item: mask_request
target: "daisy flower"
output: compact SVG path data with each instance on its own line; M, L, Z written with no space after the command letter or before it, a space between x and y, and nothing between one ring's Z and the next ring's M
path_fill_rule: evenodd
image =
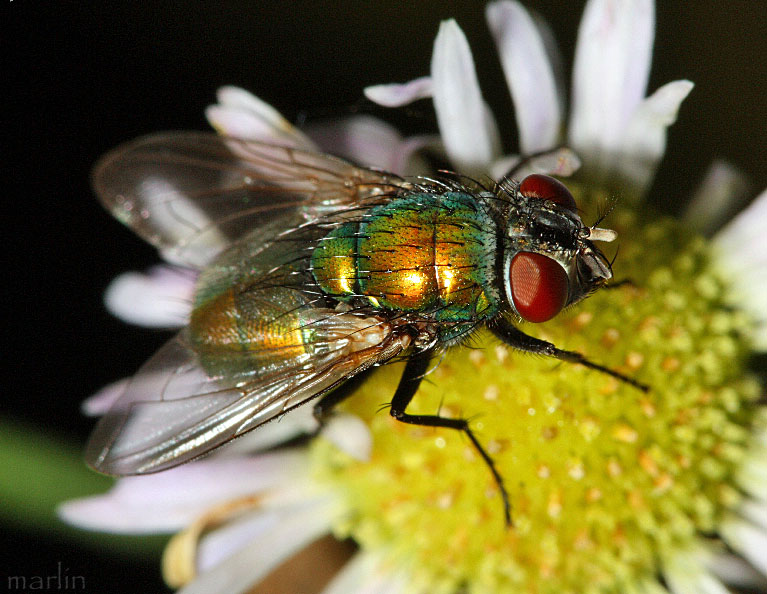
M378 412L402 373L396 364L379 369L309 446L277 449L273 446L314 429L310 407L302 407L204 459L154 475L120 479L110 493L64 504L60 511L65 520L90 529L123 532L176 532L162 561L167 582L185 593L246 592L282 562L326 534L353 539L360 548L329 583L316 585L324 592L607 592L652 593L726 592L728 587L765 589L767 536L767 413L758 381L747 371L750 355L767 347L767 252L760 236L767 223L767 191L711 238L698 232L713 227L704 210L693 207L688 222L653 212L641 200L665 147L666 130L692 85L686 81L670 82L645 98L654 28L654 5L648 1L590 0L580 26L568 121L562 85L549 62L548 36L519 3L490 3L486 12L514 102L522 155L541 155L525 162L533 168L568 174L579 164L571 152L550 150L564 143L575 150L584 165L568 183L587 219L616 194L621 197L609 217L621 240L615 274L632 282L597 294L535 331L537 335L638 378L653 388L646 394L582 367L518 354L481 336L478 349L453 349L431 373L411 405L414 413L467 417L503 475L512 502L513 527L504 526L498 490L475 451L458 432L401 424ZM500 175L523 158L500 153L499 133L480 91L469 46L455 21L442 23L434 47L430 75L408 83L366 88L368 98L393 107L429 97L433 102L441 137L404 138L377 119L359 118L299 131L270 107L241 89L224 88L207 117L223 133L330 151L405 173L422 167L417 151L439 145L459 172ZM195 278L165 266L143 275L123 276L108 290L107 303L123 318L149 325L178 325L187 315ZM697 192L698 204L720 197L735 183L729 169L718 167ZM99 415L122 390L119 382L88 401L87 410Z

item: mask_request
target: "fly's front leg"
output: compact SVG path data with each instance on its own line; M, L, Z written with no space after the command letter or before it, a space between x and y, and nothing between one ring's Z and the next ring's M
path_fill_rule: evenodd
M462 431L471 442L490 470L500 492L503 504L505 521L508 527L512 524L509 497L504 485L503 480L492 459L479 442L469 427L467 419L455 419L443 417L436 415L411 415L406 412L406 408L412 400L428 368L431 358L431 351L412 356L408 361L394 396L391 403L390 414L399 421L410 424L433 427L443 427Z
M530 336L522 332L506 319L501 319L500 321L490 325L490 329L497 337L510 346L527 352L549 356L572 363L576 363L595 370L615 378L636 388L646 393L650 390L649 386L619 372L588 360L585 356L578 352L559 349L551 343Z

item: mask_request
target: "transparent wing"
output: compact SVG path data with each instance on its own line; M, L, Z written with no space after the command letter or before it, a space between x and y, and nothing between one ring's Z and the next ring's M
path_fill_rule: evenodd
M299 347L306 355L286 358L268 374L261 373L264 367L257 367L255 373L248 373L247 359L239 366L243 371L220 376L203 370L220 366L233 367L232 357L248 357L247 353L220 352L207 354L208 360L203 365L184 332L175 337L150 359L128 385L125 392L99 422L91 437L86 452L87 462L100 472L117 475L142 474L163 470L191 460L335 387L350 377L376 364L387 361L407 347L407 337L396 337L388 323L376 317L342 314L331 310L309 309L302 322L310 331L311 338L298 344L280 344L272 354L277 359L286 349L293 351ZM258 354L262 359L267 353L262 348Z
M291 223L310 220L353 205L401 186L404 182L396 176L356 166L328 155L251 141L245 141L203 133L169 132L147 136L121 146L104 156L95 167L92 176L93 185L102 202L114 216L160 250L167 261L194 268L201 268L242 235L278 218ZM295 212L296 217L284 217L288 212Z

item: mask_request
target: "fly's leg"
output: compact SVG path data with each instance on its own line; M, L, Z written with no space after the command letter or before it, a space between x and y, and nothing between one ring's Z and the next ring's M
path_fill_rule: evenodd
M412 400L428 368L432 353L424 353L411 357L408 361L391 403L390 414L399 421L410 424L433 427L443 427L461 431L466 435L489 469L502 497L506 526L511 526L511 507L503 479L497 469L493 460L485 450L469 427L467 419L455 419L443 417L436 415L413 415L406 413L406 408Z
M585 356L578 352L559 349L551 343L529 336L518 329L507 320L503 319L489 326L491 331L506 344L514 348L528 352L552 357L572 363L576 363L613 377L646 393L650 390L649 386L619 372L588 360Z

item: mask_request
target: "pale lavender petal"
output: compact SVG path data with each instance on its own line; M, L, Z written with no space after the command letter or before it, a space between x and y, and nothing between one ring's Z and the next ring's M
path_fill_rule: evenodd
M442 21L434 46L431 68L433 82L434 104L440 131L446 150L453 164L460 170L468 174L485 173L499 152L500 143L496 124L481 95L470 47L463 32L454 20Z
M613 147L618 159L616 164L618 171L636 187L646 188L651 181L658 163L665 152L666 146L667 128L676 121L679 107L694 86L691 81L680 80L665 84L649 97L640 103L636 110L630 117L618 146ZM610 162L606 159L605 164Z
M258 532L258 537L209 570L202 573L189 584L180 590L178 594L236 594L245 592L282 562L330 530L334 514L332 504L313 501L302 506L286 510L275 524Z
M322 436L330 441L337 447L355 459L362 461L369 461L372 448L372 435L368 427L359 417L349 414L340 413L331 417L322 430Z
M189 317L197 276L195 272L184 268L169 266L154 266L145 273L131 272L120 275L111 282L106 291L104 298L106 307L112 314L129 323L150 327L174 328L185 325Z
M322 150L332 154L350 159L362 165L382 169L396 173L403 173L402 168L404 162L402 155L404 146L402 137L394 127L380 119L365 114L340 120L315 123L306 127L306 131Z
M559 90L543 41L533 20L526 10L517 2L503 1L489 4L486 9L486 19L498 49L507 84L513 99L520 140L520 146L522 154L532 154L556 145L560 135L563 113Z
M432 97L432 81L431 77L426 76L418 78L407 83L400 84L394 83L369 86L364 89L364 95L371 101L379 105L386 107L400 107L421 99Z
M375 117L364 115L337 120L310 124L306 128L307 133L323 151L346 158L365 166L402 175L414 175L425 174L432 171L426 163L417 153L423 149L444 152L438 135L426 135L414 136L403 139L398 130L389 124Z
M124 379L114 382L104 387L84 401L81 406L84 413L89 416L100 416L106 413L120 396L124 393L131 378L124 378Z
M703 234L709 235L729 219L739 207L743 206L748 196L749 185L743 173L733 165L725 161L717 159L711 164L702 181L687 205L682 217L683 222Z
M241 497L250 496L272 489L301 482L308 472L308 458L302 451L283 451L246 458L215 457L194 462L156 474L121 478L107 494L65 502L57 511L64 521L83 528L108 532L133 533L173 532L189 524L213 506Z
M282 122L282 115L273 107L248 91L239 87L232 85L226 85L219 88L216 93L217 100L221 105L229 107L234 107L260 114L265 119L277 122Z
M551 151L523 159L515 155L508 156L495 161L491 168L491 173L496 180L504 176L510 175L514 179L520 180L532 173L541 173L563 177L569 177L580 168L581 164L580 160L576 154L565 146Z
M630 118L644 96L650 67L654 34L654 3L650 0L589 0L579 30L573 75L573 91L568 144L584 157L589 153L598 154L600 149L611 151L621 144L622 136Z
M276 143L310 150L314 148L313 144L307 136L289 122L273 107L245 90L230 85L219 89L217 96L219 104L207 107L206 116L210 124L221 134L238 138Z
M517 166L521 163L522 159L519 155L504 155L497 159L491 164L489 173L492 178L496 180L499 180L510 173L515 170ZM517 180L516 172L512 177Z
M394 172L402 171L405 175L412 176L420 175L424 176L433 173L433 167L429 165L425 159L420 156L421 151L425 151L443 159L447 159L444 146L440 137L438 134L424 134L407 137L404 141L400 155L400 164L395 164Z
M765 230L767 226L767 190L765 190L744 210L714 236L713 243L722 273L730 280L732 287L732 297L735 303L750 313L757 324L755 335L755 347L763 351L767 350L767 241L765 241Z

